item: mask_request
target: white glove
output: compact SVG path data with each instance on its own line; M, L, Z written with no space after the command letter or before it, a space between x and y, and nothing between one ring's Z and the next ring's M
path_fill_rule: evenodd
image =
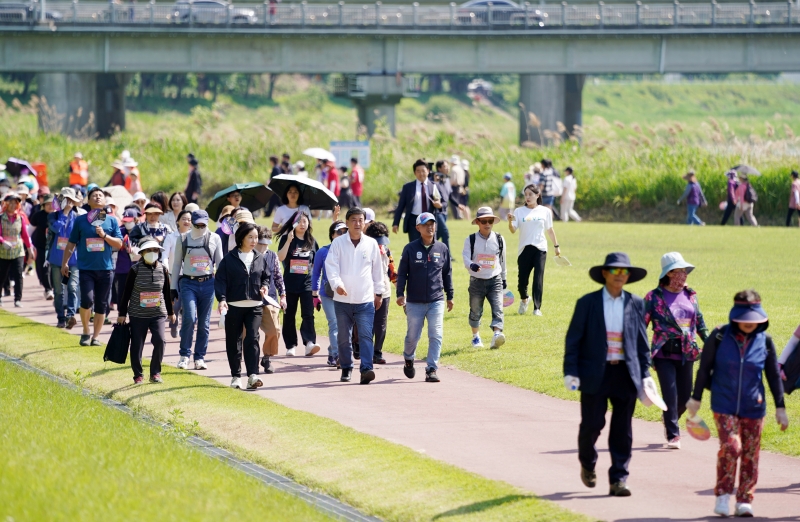
M643 405L647 407L655 405L645 392L645 390L649 390L653 394L658 395L656 385L654 379L651 377L645 377L642 381L642 392L639 398Z
M785 408L776 408L776 419L777 423L781 426L781 431L785 431L788 427L789 421Z
M568 391L577 391L580 386L580 379L577 377L568 375L564 377L564 385Z
M690 419L696 416L701 406L701 401L696 400L690 397L686 404L686 408Z

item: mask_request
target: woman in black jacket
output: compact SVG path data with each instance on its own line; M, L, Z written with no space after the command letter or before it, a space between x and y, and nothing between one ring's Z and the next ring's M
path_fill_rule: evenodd
M259 253L255 248L258 242L257 227L250 223L241 223L235 234L236 247L225 255L218 268L215 279L215 294L219 304L219 313L225 317L226 350L232 377L230 387L241 389L241 360L243 353L248 377L247 389L256 389L264 384L258 377L259 348L258 343L258 330L262 320L263 296L267 296L272 267L265 262L265 256ZM239 343L243 327L245 331L243 342Z

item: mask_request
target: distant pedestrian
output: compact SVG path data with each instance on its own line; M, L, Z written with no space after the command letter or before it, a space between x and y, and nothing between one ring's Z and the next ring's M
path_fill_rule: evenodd
M44 290L44 295L46 300L54 300L54 294L53 287L50 280L49 269L47 265L47 242L48 220L49 216L53 209L54 196L48 193L40 196L40 203L37 208L33 213L30 220L30 224L33 229L30 238L35 251L35 267L38 279Z
M134 384L143 383L142 352L149 331L153 348L150 366L150 383L161 383L161 364L163 359L165 343L165 328L167 320L175 321L170 294L170 286L168 270L160 261L160 255L163 249L154 238L143 238L139 246L141 257L140 261L132 265L126 279L126 284L119 303L119 314L117 320L118 324L124 324L129 315L131 333L130 356L131 365L134 375Z
M431 177L435 184L439 194L439 201L442 207L429 209L436 219L436 238L442 241L449 250L450 246L450 236L449 229L447 225L447 212L448 206L453 205L463 207L457 194L453 192L448 175L448 163L443 160L438 160L435 165L436 170Z
M373 359L373 364L387 364L383 355L383 348L387 332L389 310L392 286L396 281L396 271L389 247L389 230L383 222L372 221L366 227L365 235L374 239L378 244L384 279L381 305L376 308L373 324L373 344L374 348Z
M742 217L746 217L752 226L758 226L757 220L754 216L754 205L758 198L756 191L750 182L747 174L743 173L738 173L739 181L736 191L735 196L736 207L734 213L734 226L740 226L744 223Z
M711 396L711 407L718 432L720 447L717 462L717 477L714 493L716 497L714 513L723 516L729 516L730 496L734 493L737 465L739 466L739 486L736 492L735 516L750 517L754 515L752 504L756 488L762 431L767 408L763 378L765 374L774 401L776 421L784 432L788 427L789 421L785 408L783 387L775 347L771 337L765 333L769 325L767 314L762 307L760 294L753 290L738 292L734 297L734 305L729 314L729 324L716 328L710 333L703 350L692 396L686 405L689 416L695 416L700 408L704 389L710 386Z
M528 289L529 277L533 272L533 285L532 290L534 305L533 315L542 316L541 308L543 292L544 273L548 249L546 234L549 235L554 245L556 257L560 255L560 249L553 226L552 212L542 204L539 186L529 185L524 190L526 206L518 208L508 215L509 230L513 235L519 228L520 234L518 253L518 266L519 270L518 289L520 297L519 314L524 315L527 311L529 303Z
M724 226L734 211L736 206L736 192L738 185L736 170L729 170L726 174L727 179L726 192L726 202L723 216L721 224Z
M790 227L792 217L795 211L800 215L800 174L795 170L791 171L792 182L790 188L788 211L786 222L786 226Z
M160 218L160 221L168 225L172 231L176 231L178 229L177 222L178 216L185 208L189 202L184 193L180 192L174 192L170 197L163 214Z
M500 218L501 220L505 220L514 210L516 202L516 189L512 179L511 173L506 173L504 176L504 183L501 188L500 193L501 202L499 210Z
M14 307L22 307L23 277L24 262L26 254L32 259L34 255L30 238L27 231L27 220L23 215L21 208L21 198L16 192L8 191L3 199L5 208L0 215L0 287L6 286L7 281L14 281Z
M503 330L504 313L503 308L503 292L506 288L506 258L505 243L502 236L492 231L493 225L500 222L500 218L494 215L490 207L480 207L472 224L478 226L478 232L472 234L465 239L462 254L463 263L470 274L468 294L470 306L469 321L473 336L471 344L474 348L483 347L479 331L485 300L489 302L492 317L490 325L493 333L490 349L496 349L503 345L506 339Z
M265 217L270 217L273 211L281 205L281 197L273 192L268 203L265 213ZM270 170L270 181L278 175L282 174L277 156L269 156ZM273 226L272 232L275 233L277 230Z
M652 362L658 375L661 392L668 409L663 414L667 449L681 449L681 438L678 422L686 409L685 405L691 395L695 361L699 358L698 335L704 342L709 334L697 300L696 292L686 285L687 276L694 270L694 266L686 262L678 251L662 255L661 262L662 269L658 287L645 296L645 323L653 325Z
M694 171L689 171L683 178L687 183L685 190L677 202L678 206L685 200L687 204L687 214L686 223L689 225L697 225L704 226L705 224L696 214L697 209L701 206L707 206L707 201L697 179Z
M78 185L83 187L87 187L89 174L88 169L88 163L80 152L76 152L69 166L69 186Z
M448 311L452 311L454 295L450 254L446 246L435 241L435 217L429 213L418 215L416 227L421 234L421 238L406 245L403 250L397 276L397 305L405 308L407 323L407 331L404 343L404 375L410 379L415 377L414 361L424 322L428 322L428 342L426 376L426 382L440 382L437 373L442 344L445 303Z
M355 206L362 207L361 197L363 193L364 181L364 177L365 175L363 167L358 163L358 159L356 157L352 157L350 161L351 166L350 173L352 194L355 202Z
M312 296L316 310L321 307L325 314L328 325L329 341L327 366L339 366L338 351L338 330L336 318L336 313L333 300L334 292L329 283L325 269L325 264L330 246L329 244L320 248L315 255L312 276ZM335 238L347 233L347 225L341 221L334 221L329 228L329 239L332 243Z
M282 330L280 318L280 311L287 308L286 292L277 254L268 248L272 241L272 233L267 227L258 226L258 244L254 248L265 257L265 265L269 272L268 294L263 298L264 304L260 328L264 333L264 341L262 347L261 365L267 375L274 373L270 357L278 354L278 348Z
M309 174L305 167L305 162L301 161L297 161L294 166L294 173L299 177L308 178Z
M436 186L429 178L429 172L428 163L421 159L417 159L412 167L416 180L403 185L398 203L395 209L392 230L396 234L402 217L403 221L402 231L408 234L408 243L419 238L419 233L415 227L416 218L422 213L434 211L441 208L441 197Z
M136 225L130 232L129 235L132 245L136 246L141 239L145 237L149 237L157 240L161 246L167 236L173 231L169 226L159 220L164 213L158 203L151 202L146 204L144 209L145 221Z
M555 209L555 198L563 193L563 188L561 182L560 177L553 167L551 159L542 159L541 163L543 168L539 182L544 206L549 207L557 219L559 216Z
M607 255L603 265L592 267L589 272L591 280L604 285L602 289L585 295L578 300L567 332L563 368L565 385L569 391L580 390L581 420L578 437L578 456L581 466L581 480L586 487L595 488L597 479L595 469L598 457L596 443L606 422L606 416L609 400L613 408L611 418L608 442L611 464L609 471L609 496L628 497L632 494L626 484L633 443L632 418L638 397L645 401L644 388L655 392L655 384L649 373L650 354L644 317L644 303L642 298L623 290L624 285L644 279L647 273L644 269L632 266L627 253L615 252Z
M465 193L466 174L461 164L461 160L458 155L453 155L450 160L449 166L449 175L452 189L452 193L459 197ZM460 208L455 205L452 207L454 219L462 219Z
M462 216L464 219L471 220L471 211L469 205L470 164L470 162L465 159L461 159L461 165L464 172L464 184L462 192L458 197L461 207Z
M189 170L188 175L187 185L184 191L186 198L189 203L198 203L198 202L202 195L202 177L199 168L199 162L193 157L188 159Z
M560 213L562 222L567 222L571 218L575 221L579 222L583 220L574 209L574 205L576 200L577 190L577 181L572 167L564 168L565 176L562 182L562 193L560 203Z

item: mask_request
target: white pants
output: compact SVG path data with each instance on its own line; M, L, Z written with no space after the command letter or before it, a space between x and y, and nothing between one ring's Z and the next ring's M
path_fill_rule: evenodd
M560 208L560 216L563 222L567 222L570 217L574 220L580 222L581 218L573 208L574 206L575 200L573 199L562 198Z
M743 215L745 216L752 226L758 226L757 221L753 214L753 210L754 206L753 203L740 202L737 205L734 212L734 226L740 226L740 221Z

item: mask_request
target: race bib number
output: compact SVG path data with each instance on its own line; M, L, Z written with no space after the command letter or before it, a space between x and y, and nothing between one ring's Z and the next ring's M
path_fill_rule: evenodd
M496 256L491 254L478 254L476 259L477 263L481 266L481 270L482 269L494 270L495 264Z
M190 265L192 269L197 272L204 272L208 270L210 266L211 262L210 258L207 256L200 255L198 256L190 256Z
M161 301L161 292L140 292L140 307L149 308L160 307Z
M86 250L89 252L104 252L105 243L102 238L86 238Z
M68 238L66 237L59 237L57 240L57 250L61 250L61 251L65 250L68 243Z
M305 275L309 273L309 260L290 260L290 274L301 274Z
M608 347L607 360L611 361L616 360L624 360L623 339L622 332L607 332L607 343Z

